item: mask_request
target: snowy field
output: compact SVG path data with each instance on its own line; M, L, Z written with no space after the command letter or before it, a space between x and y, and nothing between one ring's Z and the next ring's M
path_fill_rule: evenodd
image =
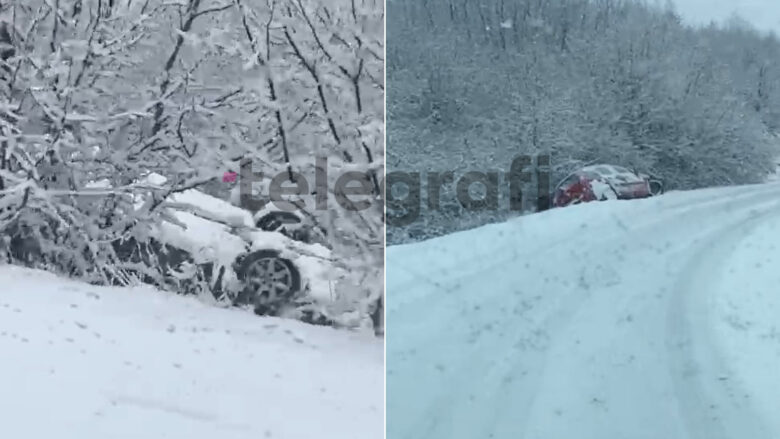
M142 288L127 289L96 287L61 279L44 272L0 265L0 438L114 439L249 439L268 438L291 439L382 439L384 432L383 341L370 334L349 333L275 318L260 318L243 311L212 308L195 300Z
M762 185L670 193L653 199L594 203L551 211L411 245L392 247L387 252L388 359L387 408L388 439L586 439L780 439L780 276L780 184Z

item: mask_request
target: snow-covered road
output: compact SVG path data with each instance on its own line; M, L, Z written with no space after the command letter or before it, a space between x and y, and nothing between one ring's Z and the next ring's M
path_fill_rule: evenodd
M195 300L142 288L102 288L60 279L48 273L0 265L0 438L115 439L312 439L381 439L384 433L383 404L383 341L370 334L349 333L275 318L260 318L244 311L213 308Z
M610 439L763 439L780 438L780 308L780 185L774 184L665 194L658 198L629 202L611 201L555 210L415 244L387 249L388 340L387 422L389 439L556 439L587 438Z

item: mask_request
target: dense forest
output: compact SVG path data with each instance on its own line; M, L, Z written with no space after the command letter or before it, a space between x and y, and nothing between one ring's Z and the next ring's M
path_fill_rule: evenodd
M550 154L553 186L566 173L585 163L604 162L630 167L663 178L668 190L760 182L773 170L780 143L775 135L780 125L780 42L775 36L759 33L737 17L723 24L697 28L686 25L672 7L627 0L501 0L477 2L461 0L389 0L387 24L387 62L388 172L455 171L506 172L514 157L521 154ZM441 209L425 210L413 224L388 227L388 244L407 242L498 221L514 215L503 200L499 211L464 211L449 190L441 193Z
M228 191L220 179L226 171L238 171L241 159L249 159L268 176L296 172L313 179L318 158L327 159L329 192L345 169L365 174L375 201L381 199L377 175L384 173L384 10L380 0L337 2L301 0L0 0L0 227L2 258L6 256L10 238L24 232L43 253L43 266L95 282L121 278L122 267L109 243L124 236L143 238L148 225L161 221L161 201L171 194L194 187L224 197ZM316 209L309 199L304 209L310 219L326 230L337 258L352 269L354 290L343 294L381 295L383 230L380 200L366 210L348 209L332 200L328 210ZM132 201L149 190L136 183L151 171L168 179L139 210ZM109 189L96 198L89 185L103 181Z

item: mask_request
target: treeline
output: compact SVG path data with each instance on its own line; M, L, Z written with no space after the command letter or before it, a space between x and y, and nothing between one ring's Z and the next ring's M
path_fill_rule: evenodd
M388 2L388 143L388 170L505 171L517 154L551 154L554 184L565 173L587 162L606 162L632 167L664 178L668 188L677 189L759 182L772 170L778 143L774 133L780 123L780 43L774 35L765 36L737 18L723 26L689 27L673 10L627 0L508 0L475 2L464 0L394 0ZM414 224L389 229L389 243L413 240L500 220L516 212L463 212L451 194L442 193L443 209L426 213Z

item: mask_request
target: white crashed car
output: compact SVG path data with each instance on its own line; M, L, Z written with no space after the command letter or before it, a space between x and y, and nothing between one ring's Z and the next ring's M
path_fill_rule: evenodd
M167 219L147 232L144 238L139 240L134 238L116 242L114 246L121 259L142 265L155 267L167 279L175 279L183 288L192 289L194 293L213 295L217 300L239 306L251 306L258 315L274 315L297 318L311 323L334 324L331 316L359 312L357 304L341 298L336 292L336 284L346 277L347 272L332 256L331 251L321 243L294 239L278 230L285 226L278 221L269 221L267 216L256 218L248 211L194 189L171 195L162 207ZM289 211L273 217L291 220Z

